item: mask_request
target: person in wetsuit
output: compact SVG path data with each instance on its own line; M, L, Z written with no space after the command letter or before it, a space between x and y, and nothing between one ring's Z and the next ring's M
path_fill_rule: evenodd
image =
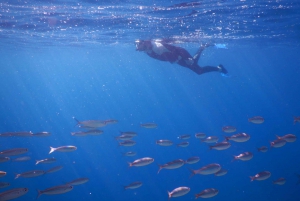
M146 54L155 59L163 61L167 61L171 63L176 63L193 71L199 75L210 72L219 72L225 75L228 73L226 69L221 64L216 67L212 66L207 66L201 67L198 65L198 61L200 57L203 50L210 45L206 44L205 45L201 45L199 49L196 54L192 57L188 52L188 51L183 48L171 45L161 41L147 40L137 40L136 43L136 50L145 52Z

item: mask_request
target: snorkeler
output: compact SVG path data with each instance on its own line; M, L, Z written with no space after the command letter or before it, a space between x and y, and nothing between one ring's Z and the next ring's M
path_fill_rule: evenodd
M151 57L162 61L168 61L171 63L175 63L179 64L179 65L190 69L199 75L210 72L219 72L225 75L228 73L226 69L221 64L216 67L211 66L207 66L201 67L198 65L198 61L200 57L203 50L207 47L212 46L208 44L203 45L202 44L196 54L192 57L184 48L179 47L168 44L162 41L146 40L137 40L136 43L136 50L139 51L143 51Z

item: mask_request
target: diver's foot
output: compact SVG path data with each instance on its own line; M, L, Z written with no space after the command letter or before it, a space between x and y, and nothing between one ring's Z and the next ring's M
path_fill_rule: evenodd
M222 64L218 65L217 68L218 68L220 73L227 74L228 72Z

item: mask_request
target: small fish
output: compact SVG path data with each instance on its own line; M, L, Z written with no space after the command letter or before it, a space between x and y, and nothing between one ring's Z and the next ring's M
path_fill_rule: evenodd
M121 135L129 135L134 137L137 136L137 133L132 131L128 131L122 132L120 130Z
M268 147L264 146L260 146L262 147L258 147L257 150L260 152L267 152L268 151Z
M134 156L138 153L131 151L125 153L122 155L127 156Z
M36 159L36 164L34 165L37 165L41 163L43 164L47 164L56 162L56 159L54 158L45 158L47 159L37 160Z
M25 173L16 174L15 179L17 179L21 177L26 178L30 178L40 176L45 174L46 172L42 170L31 170L33 171L23 172Z
M182 159L178 159L167 163L163 165L159 165L159 169L157 174L159 174L159 172L163 169L175 169L179 168L185 164L185 163Z
M253 154L250 152L245 152L238 155L239 156L234 156L234 160L238 160L247 161L253 158Z
M124 134L116 137L114 138L117 140L131 140L134 136Z
M228 170L222 169L220 170L213 175L218 176L222 176L227 174L228 172Z
M107 124L114 124L118 123L118 120L113 119L109 119L104 121L106 125Z
M250 176L251 181L258 180L259 181L268 179L271 175L272 174L268 171L264 171L259 173L254 176Z
M0 137L32 137L33 135L33 134L30 130L29 132L25 131L20 131L22 132L8 132L2 133L1 132Z
M256 124L260 124L264 123L264 118L260 116L255 116L253 117L248 119L248 123L249 122Z
M189 142L184 142L177 144L177 147L185 147L189 146Z
M6 162L10 160L10 158L8 157L0 157L0 163Z
M29 190L28 188L16 188L0 193L0 200L2 201L11 200L22 196L26 194Z
M183 135L181 135L177 138L180 139L185 140L190 139L191 135L187 134Z
M272 147L277 148L284 146L286 143L286 141L282 139L277 139L271 142L270 143L271 148L274 148Z
M31 160L31 157L27 156L23 156L25 157L20 157L13 159L12 158L12 162L23 162Z
M135 141L131 140L124 140L126 141L119 142L119 146L133 146L137 143Z
M66 183L66 185L74 186L75 185L80 185L85 183L89 181L89 178L78 178L80 179L76 179L70 182Z
M103 131L102 130L94 129L93 130L83 131L75 132L71 132L71 135L74 136L80 136L95 135L99 135L103 134Z
M214 163L212 164L211 164L204 166L201 168L197 170L194 170L190 169L191 173L191 176L190 177L194 176L196 174L200 174L205 175L214 174L220 170L221 170L221 165L219 164Z
M142 182L137 181L137 182L130 183L129 185L125 186L124 187L125 190L130 189L134 189L138 188L142 186Z
M223 142L221 142L211 146L209 146L211 151L211 149L219 150L223 150L228 149L231 145L229 142L225 141Z
M11 149L5 150L0 152L0 155L11 156L23 154L29 151L28 150L27 148L13 148L15 149Z
M141 127L150 129L157 128L157 124L153 123L143 123L145 124L140 124Z
M61 152L69 152L77 150L77 147L75 146L63 146L55 148L54 148L50 146L50 150L49 154L50 154L56 151Z
M131 163L129 163L129 167L134 167L132 166L138 167L145 166L150 164L154 162L154 159L149 157L143 157L145 158L138 159L134 161Z
M10 186L10 183L6 182L0 182L0 188L4 188Z
M223 128L222 126L222 131L228 133L236 132L237 129L235 127L231 126L224 126Z
M282 177L278 179L272 182L274 183L272 184L283 185L286 183L286 179Z
M87 133L83 131L78 131L80 132L71 132L72 137L73 136L84 137L88 135Z
M97 128L106 126L106 122L101 120L94 120L78 121L74 116L73 119L77 121L77 126L81 128L91 129L95 129Z
M206 134L204 133L196 133L195 136L197 138L202 139L206 137Z
M169 199L173 197L178 197L182 196L186 194L190 191L190 188L188 187L179 187L175 189L171 192L168 192L168 195Z
M156 143L157 145L164 146L169 146L173 145L173 142L169 140L157 140Z
M53 195L66 193L72 190L73 188L73 186L67 185L59 185L61 186L57 186L45 189L46 190L38 190L38 194L37 198L38 198L42 195L44 194L49 195Z
M212 188L208 188L210 189L206 189L202 191L198 194L195 195L195 197L196 199L200 197L201 198L210 198L216 196L219 192L219 190Z
M200 158L196 156L195 157L191 157L186 160L185 163L188 164L194 164L200 161Z
M239 133L234 135L233 135L229 137L224 136L226 137L225 138L227 141L230 140L237 142L245 142L249 140L250 139L250 135L249 135L245 133Z
M46 171L45 174L52 173L56 172L62 169L64 167L62 166L56 166Z
M277 135L276 134L277 139L281 139L286 141L287 142L295 142L297 138L297 136L293 134L287 134L281 137Z
M7 173L3 171L0 171L0 177L2 177L6 176Z
M38 132L33 134L32 136L37 137L47 137L51 135L51 133L49 132L44 131L42 132Z
M218 137L214 136L209 136L209 137L202 139L201 138L201 142L210 143L215 143L220 139Z
M298 121L300 124L300 116L296 117L294 117L294 119L293 123L296 124Z

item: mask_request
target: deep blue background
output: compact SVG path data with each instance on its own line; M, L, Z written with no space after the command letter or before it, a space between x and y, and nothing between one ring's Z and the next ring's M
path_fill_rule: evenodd
M221 192L211 200L251 201L249 200L295 201L300 200L299 188L296 184L298 180L294 173L300 173L300 156L299 140L293 143L287 143L284 147L270 150L265 153L259 153L255 148L264 145L269 147L269 141L275 140L275 134L280 135L291 133L298 135L300 130L300 124L293 125L293 116L300 116L299 97L300 86L299 53L299 40L287 37L281 40L243 39L234 41L225 39L219 42L228 44L228 49L218 49L211 47L205 50L199 62L201 66L224 64L232 77L223 77L218 73L211 73L199 76L189 70L174 64L154 60L143 53L135 51L133 36L130 42L84 44L80 46L71 46L60 41L51 45L43 45L39 42L21 45L17 43L6 43L3 36L0 48L0 122L0 132L17 131L48 131L53 134L46 138L1 138L0 146L1 150L18 147L27 147L32 160L24 163L0 163L1 170L9 173L0 180L11 182L11 187L0 191L21 187L28 187L30 192L18 200L35 200L37 194L36 189L42 190L81 177L90 177L90 182L76 187L69 193L53 196L42 195L39 200L167 200L167 192L182 185L192 188L190 193L174 200L194 200L194 195L207 188L217 188ZM170 139L177 143L181 142L177 137L183 134L194 135L197 131L223 138L222 126L231 125L237 127L237 132L245 132L251 135L251 139L244 143L233 143L230 148L223 151L209 150L208 145L193 137L189 140L190 146L186 148L168 147L161 147L155 144L156 139ZM74 137L69 133L78 130L72 117L82 120L99 119L117 119L119 123L103 127L104 134L100 136ZM189 168L197 169L210 163L220 163L229 173L221 177L197 175L189 179ZM174 170L163 170L157 175L158 165L180 158L185 160L193 156L198 156L202 159L197 164L184 166ZM36 169L46 170L57 165L65 166L61 171L35 178L20 178L14 181L14 174ZM133 147L120 147L114 138L120 131L134 131L139 134L135 139L138 143ZM143 157L153 157L156 161L149 166L128 168L127 162ZM73 145L78 147L77 151L68 153L54 153L48 156L49 146L57 147L65 145ZM249 177L267 169L273 174L268 180L251 182ZM249 161L232 161L233 155L237 155L245 151L252 151L255 157ZM187 42L177 45L185 48L192 54L196 52L200 43ZM42 164L35 166L35 161L49 156L57 158L56 164ZM143 186L137 189L124 191L123 186L135 181L143 181ZM248 118L258 115L265 117L265 123L258 125L248 123ZM158 129L140 128L139 123L154 122L158 124ZM282 186L274 186L271 181L284 176L288 182ZM127 151L135 151L139 153L134 157L125 157L121 154ZM5 35L11 38L15 35Z

